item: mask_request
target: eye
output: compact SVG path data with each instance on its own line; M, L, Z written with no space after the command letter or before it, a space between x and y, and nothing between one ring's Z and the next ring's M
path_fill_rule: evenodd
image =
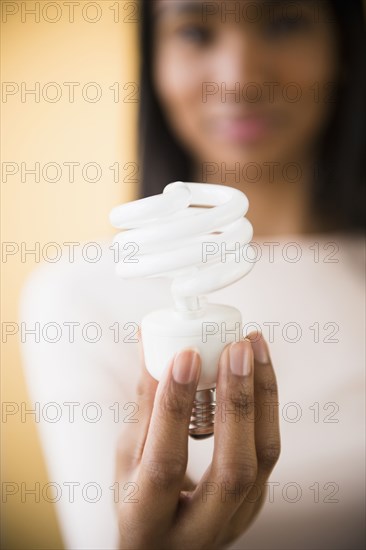
M184 40L191 43L200 45L201 44L206 44L210 41L212 37L210 32L206 29L197 25L184 25L178 29L178 35Z

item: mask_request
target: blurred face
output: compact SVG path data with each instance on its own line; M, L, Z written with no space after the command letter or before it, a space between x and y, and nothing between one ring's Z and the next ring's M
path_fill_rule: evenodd
M237 162L297 162L312 155L318 137L334 105L334 85L338 78L336 34L331 12L324 1L281 2L277 1L222 1L204 2L197 0L155 0L153 5L154 25L154 64L153 69L155 89L172 130L198 164L213 161L231 164Z

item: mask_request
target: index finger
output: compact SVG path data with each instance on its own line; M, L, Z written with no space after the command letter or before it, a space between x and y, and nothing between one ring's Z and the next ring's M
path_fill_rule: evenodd
M196 519L197 532L203 532L206 538L205 542L208 547L228 523L243 501L257 475L257 463L255 446L254 421L254 389L253 354L251 344L247 339L231 344L225 347L220 357L218 378L216 390L217 404L215 419L213 460L200 481L190 500L188 509L190 514L186 514L192 530L192 518Z
M279 457L280 453L279 403L278 390L275 372L271 360L267 345L262 335L251 333L247 337L251 342L254 353L255 369L254 381L255 393L255 400L258 411L258 419L256 423L256 429L255 436L258 461L258 472L259 482L268 477Z

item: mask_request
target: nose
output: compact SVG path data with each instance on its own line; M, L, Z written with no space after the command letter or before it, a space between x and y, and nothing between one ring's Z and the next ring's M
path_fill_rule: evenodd
M244 29L239 32L228 33L218 46L213 67L215 81L226 91L226 101L239 102L238 97L249 96L255 94L258 87L270 77L270 70L266 54L256 38L245 34ZM245 88L246 94L242 93Z

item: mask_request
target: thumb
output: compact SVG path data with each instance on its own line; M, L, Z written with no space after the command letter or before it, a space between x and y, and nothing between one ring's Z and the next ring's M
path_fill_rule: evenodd
M141 338L141 329L137 333L137 337L139 341L138 348L140 375L135 391L134 401L132 403L136 406L134 418L124 423L118 440L117 455L117 479L124 477L127 471L130 471L138 465L141 459L148 431L154 403L155 395L158 385L158 381L153 378L149 373L146 368L142 343Z

